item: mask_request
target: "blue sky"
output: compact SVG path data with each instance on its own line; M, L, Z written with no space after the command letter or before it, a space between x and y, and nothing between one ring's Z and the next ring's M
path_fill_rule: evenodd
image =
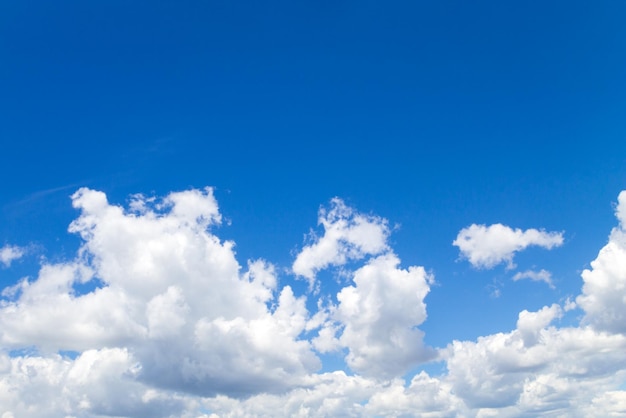
M567 336L591 341L596 349L623 348L624 331L606 318L624 307L613 297L626 277L619 255L626 252L620 238L619 193L626 188L626 50L625 5L618 2L543 2L467 4L463 2L111 2L101 3L32 1L0 4L0 178L0 288L12 288L25 277L38 296L47 281L67 284L54 288L59 315L51 324L25 289L5 292L0 308L2 363L0 382L16 395L0 399L0 410L25 417L28 403L37 417L46 409L24 394L43 384L52 398L56 385L32 380L14 387L20 368L35 364L62 377L68 397L50 416L139 416L159 410L166 416L294 415L276 405L304 405L312 416L344 414L394 416L432 412L443 416L532 415L537 412L584 416L626 411L603 409L626 400L622 387L626 366L598 376L582 373L573 378L554 365L503 377L473 375L462 367L480 362L472 348L503 334L550 353ZM254 284L271 291L271 299L256 299L258 311L203 311L189 293L206 291L221 300L248 300L252 287L228 293L210 266L170 254L155 256L173 232L149 217L177 223L181 248L200 248L216 238L224 247L203 250L209 259L238 263L230 280L251 281L249 260L263 260L270 279ZM255 352L249 340L203 346L219 319L276 322L281 292L288 287L305 305L289 314L309 325L282 331L291 363L270 351ZM105 325L118 332L104 337L88 332L116 319L96 314L69 323L83 293L105 298L98 288L118 291L120 321ZM158 380L154 370L183 370L183 361L212 355L233 369L230 377L208 367L192 386L187 375ZM156 294L139 292L132 283L152 280L145 263L125 258L134 243L154 256L162 288ZM337 400L337 410L298 396L304 386L316 393L343 384L360 389ZM197 351L167 352L160 321L179 325ZM462 385L469 376L507 392L496 403ZM139 406L114 401L118 384L135 394L157 393ZM448 397L435 405L410 392L427 381ZM92 356L121 366L120 375L106 375L83 365ZM408 339L389 342L372 330L390 329L392 323L403 324ZM93 209L103 191L111 207L124 206L126 219ZM267 373L246 374L246 356L266 356ZM358 295L377 304L361 306L362 318L352 317L347 308ZM392 378L400 378L406 403L385 392ZM531 312L542 337L531 337L520 312ZM452 242L474 224L466 253ZM540 385L553 391L557 400L526 396ZM323 330L338 337L335 345L315 345ZM45 324L69 331L51 337L36 330ZM419 287L406 292L390 291L404 278ZM81 389L73 379L80 368L92 389ZM178 216L189 211L212 219L208 224ZM580 391L588 393L591 410L572 400ZM384 355L382 359L358 350L369 345ZM365 280L366 267L387 272ZM302 271L294 263L311 249ZM361 322L369 308L378 312L370 322ZM131 202L143 201L147 209L132 211ZM171 316L150 316L157 305ZM491 254L493 263L480 264L480 254ZM134 375L121 364L142 365ZM368 299L366 283L379 283ZM494 367L501 355L482 359ZM597 365L593 357L572 359ZM174 275L176 262L188 267ZM76 271L66 278L60 266ZM279 369L294 379L273 375ZM209 283L197 286L196 274ZM399 311L375 310L394 305Z

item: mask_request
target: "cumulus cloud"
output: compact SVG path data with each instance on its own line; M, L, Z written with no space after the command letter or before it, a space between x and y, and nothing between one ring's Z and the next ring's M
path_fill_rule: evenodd
M368 255L376 255L388 250L387 240L389 233L389 229L387 221L380 217L364 215L347 206L340 198L331 199L330 209L320 208L318 216L318 224L323 226L324 230L323 236L316 239L309 245L304 247L297 256L292 267L294 273L307 279L312 284L318 271L329 266L342 266L350 260L358 260Z
M13 261L19 259L25 255L25 249L17 246L9 245L4 245L0 250L0 261L5 267L9 267Z
M354 286L344 287L337 295L339 303L334 316L343 328L338 342L349 350L346 360L348 365L354 370L367 376L387 378L399 375L418 362L422 362L434 357L434 351L424 346L422 341L424 334L416 327L426 320L426 306L423 300L430 289L429 284L434 279L421 267L411 267L407 270L398 269L399 259L392 253L374 259L354 273Z
M515 253L523 250L530 246L537 246L548 249L562 245L563 241L563 233L532 229L522 230L518 228L514 229L498 223L489 226L473 224L461 230L453 242L460 250L461 256L465 258L476 268L491 268L503 262L507 264L507 268L514 268L513 258Z
M222 397L205 400L205 406L220 417L353 417L385 416L394 417L408 416L441 417L469 416L463 414L464 408L461 401L452 393L449 385L423 372L418 373L407 385L401 378L382 382L356 375L350 376L341 371L311 376L311 387L304 389L297 389L282 395L257 395L244 401L237 401Z
M281 391L300 383L301 379L321 366L308 341L300 338L308 317L304 299L295 296L288 285L277 291L274 266L261 260L251 262L244 273L233 252L233 243L220 241L209 229L220 221L217 204L210 189L173 193L158 201L141 203L139 212L109 204L103 192L81 189L72 196L73 204L81 214L70 226L70 231L79 234L84 242L77 258L66 263L44 265L35 280L21 282L12 297L0 303L0 341L4 347L14 350L33 346L45 355L62 350L80 352L110 347L129 350L140 366L134 380L149 383L151 387L209 396L217 393L244 396L261 391ZM102 283L89 293L78 294L73 287L80 283Z
M524 310L518 314L517 328L522 338L525 347L529 347L535 345L539 340L541 330L545 328L556 318L560 317L562 314L561 306L554 304L549 307L545 306L537 312L531 312Z
M622 191L619 196L615 214L620 224L612 230L608 242L600 251L595 260L591 262L591 269L583 270L582 277L584 282L582 293L577 299L577 303L585 312L585 321L591 324L598 329L613 332L626 333L626 192Z
M523 272L519 272L515 274L512 278L513 281L516 281L524 279L529 279L533 281L537 281L546 283L549 287L554 289L554 285L552 281L552 277L550 272L543 269L539 271L528 270Z
M508 333L500 333L480 338L475 342L467 341L463 342L455 341L449 346L445 355L447 362L448 373L444 380L451 384L454 391L468 407L476 410L487 409L498 409L503 416L534 415L548 411L556 415L585 416L577 412L595 396L620 384L625 377L626 357L626 338L621 335L598 332L590 328L559 328L545 326L558 315L560 309L553 305L536 312L524 312L520 314L517 329Z
M316 312L307 310L307 300L279 280L276 267L266 260L250 260L242 266L235 257L234 243L220 240L212 231L222 218L211 189L177 192L160 199L135 195L127 208L110 204L103 193L83 188L71 197L80 214L70 227L84 242L75 259L42 265L38 274L6 288L0 300L0 403L3 418L53 416L98 417L106 416L163 417L421 416L428 417L619 416L625 413L626 341L623 316L626 285L624 213L626 195L622 193L615 211L619 223L583 277L584 287L576 302L584 314L581 324L560 328L558 319L574 306L571 301L519 312L514 329L465 341L454 340L441 349L427 347L420 327L427 318L425 299L435 278L421 266L402 267L399 257L387 246L387 220L368 215L357 223L358 212L335 201L343 215L324 215L324 220L334 219L325 231L358 228L359 222L368 222L379 244L369 247L354 244L362 238L325 239L326 234L306 248L330 241L333 247L309 265L313 273L352 260L361 262L348 276L348 283L319 299ZM320 370L319 354L334 350L344 355L349 372ZM415 366L430 360L442 361L445 371L435 376L422 371L402 377ZM542 271L519 273L519 279L540 277ZM76 291L76 285L92 285L92 291Z
M87 350L74 360L57 355L47 357L35 356L18 357L0 356L0 404L5 416L22 417L95 416L117 416L138 417L142 416L167 417L174 416L193 405L182 396L145 386L135 378L141 370L130 352L125 349L115 348L105 349Z
M434 350L423 345L424 334L417 327L425 321L427 315L424 300L434 279L423 267L412 266L405 270L399 267L400 260L390 249L386 243L389 233L387 220L374 216L366 216L347 206L338 198L331 200L331 210L321 209L318 222L324 226L325 234L299 253L293 265L293 271L313 280L316 272L332 265L342 265L350 259L357 260L371 256L364 265L349 275L351 284L342 288L336 295L337 305L329 307L317 336L313 341L314 347L321 352L347 349L346 363L353 370L366 376L381 378L388 378L401 374L417 363L427 361L435 356Z

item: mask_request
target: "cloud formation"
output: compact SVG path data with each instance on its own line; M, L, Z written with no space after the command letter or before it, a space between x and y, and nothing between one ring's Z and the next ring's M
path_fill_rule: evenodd
M302 249L293 263L293 272L314 281L316 272L330 266L343 266L350 260L362 260L369 256L362 267L347 273L353 284L344 287L336 295L337 303L319 312L324 318L318 335L313 341L314 347L321 352L347 350L345 361L351 369L368 377L387 378L401 374L416 364L433 358L436 352L423 344L423 333L417 328L426 318L426 307L424 300L434 279L423 267L412 266L405 270L399 267L400 259L391 250L387 242L389 231L387 219L364 215L349 207L341 199L333 198L331 202L330 210L320 209L318 223L324 227L324 234Z
M233 243L221 241L208 230L220 221L217 204L210 189L173 193L156 203L144 202L140 214L109 204L104 193L82 188L72 196L73 204L82 214L70 225L70 231L79 234L84 241L78 258L67 263L44 265L35 281L23 281L13 291L14 297L0 305L0 340L3 346L13 350L35 345L42 353L96 350L106 347L119 347L127 350L141 366L135 375L138 381L150 382L151 386L205 395L224 394L242 396L262 390L277 391L299 384L302 378L321 366L308 341L299 339L308 319L303 298L296 297L289 286L277 289L273 265L260 260L251 262L243 275L233 253ZM78 294L74 288L78 283L96 286L92 292Z
M433 358L435 354L433 350L424 346L422 341L424 334L417 327L426 320L426 307L424 299L434 278L425 272L424 267L411 267L407 270L398 269L399 259L393 254L386 254L372 260L354 273L354 286L346 286L336 295L339 302L334 317L343 327L339 341L340 345L348 349L346 361L350 368L366 376L388 378L403 374L412 366Z
M591 262L591 269L585 269L582 274L584 283L581 294L576 300L578 305L586 311L584 321L591 324L596 328L611 332L626 333L626 191L621 191L616 208L616 216L620 224L612 230L609 237L609 242L603 247L595 260Z
M25 255L25 249L17 246L9 245L4 245L0 250L0 261L5 267L9 267L13 261L19 259Z
M513 258L516 253L525 249L530 246L538 246L546 249L550 249L562 245L563 241L562 233L533 229L522 230L518 228L514 229L498 223L489 226L473 224L461 230L453 242L459 249L462 257L467 259L474 267L488 269L505 262L509 269L514 268Z
M335 200L322 217L339 238L319 238L303 248L313 254L307 263L313 273L351 260L360 262L346 274L349 282L331 294L323 294L313 311L305 295L297 295L290 286L281 286L276 267L266 260L237 261L233 242L220 240L214 232L222 218L211 188L172 193L162 199L134 196L128 208L110 204L103 193L82 188L71 197L80 214L69 228L84 241L75 259L53 264L43 264L36 278L21 280L3 291L0 304L0 405L4 418L53 416L198 417L388 416L473 417L500 416L618 416L626 414L626 334L625 323L626 271L625 192L620 193L616 210L618 224L583 277L583 288L576 301L583 313L580 324L559 327L559 320L572 304L552 304L533 311L521 310L514 329L465 341L453 340L442 348L429 348L419 327L428 318L425 301L435 277L420 266L402 267L399 257L390 249L386 219L363 215ZM342 353L347 370L320 370L324 353ZM422 371L406 375L418 365L433 360L442 362L445 371L435 376ZM346 230L373 231L372 247ZM521 278L543 280L541 271L518 273ZM331 243L332 250L309 250L321 242ZM338 207L337 215L327 215Z
M387 221L380 217L364 215L347 206L340 198L331 199L330 209L320 208L318 216L318 225L322 225L325 233L319 238L314 237L314 242L303 248L294 261L292 268L294 273L305 278L313 284L317 272L329 266L340 266L345 264L350 260L360 260L366 256L379 254L389 249L387 241L390 232Z

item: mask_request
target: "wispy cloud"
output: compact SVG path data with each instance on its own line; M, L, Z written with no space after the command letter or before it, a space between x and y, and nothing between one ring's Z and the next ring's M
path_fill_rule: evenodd
M73 191L85 183L73 183L65 185L41 190L35 191L20 199L12 202L7 203L5 207L11 211L23 210L23 208L30 206L39 204L42 199L60 192Z
M26 252L24 248L16 246L10 245L6 245L0 248L0 263L4 264L5 267L9 267L13 261L23 257Z
M524 279L528 279L533 281L537 281L544 282L549 285L549 287L554 289L554 285L552 281L552 277L550 272L543 269L539 271L528 270L523 272L519 272L515 274L512 278L513 281L516 281Z

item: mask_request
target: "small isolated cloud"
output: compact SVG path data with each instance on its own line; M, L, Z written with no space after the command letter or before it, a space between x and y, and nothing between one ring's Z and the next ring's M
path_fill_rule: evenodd
M550 288L554 289L554 285L552 281L552 277L550 272L543 269L539 271L528 270L523 272L519 272L514 275L512 279L514 281L525 279L529 279L533 281L537 281L544 282L549 285Z
M562 245L563 241L563 234L559 232L548 232L544 230L528 229L524 231L518 228L514 229L498 223L489 226L473 224L461 230L452 244L459 247L461 256L465 258L476 268L491 268L503 262L507 262L507 268L514 268L513 258L515 253L523 250L530 246L538 246L548 249Z
M330 209L321 208L318 217L318 224L323 226L325 234L310 245L305 246L297 256L292 267L294 273L307 279L312 286L317 272L330 266L340 266L345 264L350 260L358 260L368 255L376 255L388 250L387 239L390 233L387 221L383 218L361 214L349 207L339 198L333 198L330 204Z
M0 261L5 267L9 267L13 261L18 259L24 256L25 252L23 248L16 246L6 245L0 249Z

